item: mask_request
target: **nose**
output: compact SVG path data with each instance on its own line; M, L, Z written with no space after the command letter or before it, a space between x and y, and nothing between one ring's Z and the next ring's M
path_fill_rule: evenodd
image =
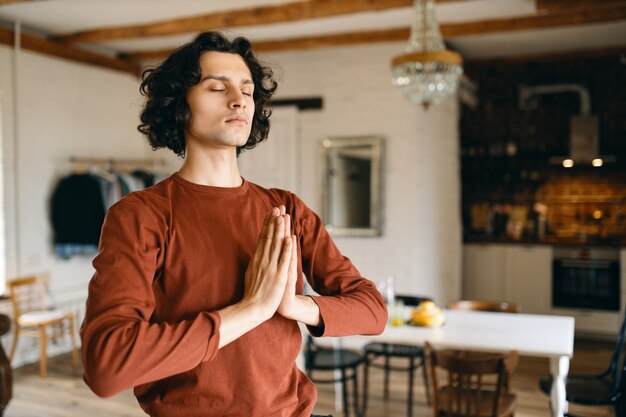
M246 102L245 97L242 92L238 89L232 89L232 91L230 95L229 106L232 109L242 108L246 106Z

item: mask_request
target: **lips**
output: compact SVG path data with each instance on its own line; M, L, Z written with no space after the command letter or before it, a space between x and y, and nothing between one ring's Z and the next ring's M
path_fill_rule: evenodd
M248 123L247 118L246 118L243 116L234 116L229 118L225 121L228 123L242 123L246 124Z

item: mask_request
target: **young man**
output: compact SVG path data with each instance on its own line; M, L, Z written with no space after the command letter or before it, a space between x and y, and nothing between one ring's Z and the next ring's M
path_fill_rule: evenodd
M240 178L236 155L268 137L269 125L267 104L276 87L271 71L258 63L247 40L239 37L231 43L220 34L209 31L176 51L160 66L145 73L141 91L147 98L140 127L153 148L167 147L186 159L178 172L152 187L126 196L109 210L102 231L99 252L93 263L96 271L90 283L86 316L81 328L85 381L97 395L109 396L131 386L143 410L154 417L264 416L309 417L316 401L316 388L294 364L302 342L297 321L304 322L315 337L382 333L387 319L386 308L374 285L363 277L336 248L319 217L291 192L263 188ZM320 297L303 296L303 272Z

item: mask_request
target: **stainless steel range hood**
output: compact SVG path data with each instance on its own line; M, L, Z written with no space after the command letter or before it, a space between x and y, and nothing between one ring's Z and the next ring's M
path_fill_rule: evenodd
M579 84L554 84L556 85L529 86L521 86L519 90L519 106L521 110L526 110L536 108L538 103L536 96L542 94L553 94L571 92L578 94L580 101L580 115L572 116L570 120L570 155L550 157L549 163L561 164L565 167L570 167L575 164L601 166L605 163L616 162L615 156L609 155L599 155L599 124L597 115L590 114L591 109L589 92L585 87Z
M581 115L579 116L572 116L570 120L570 158L576 163L590 163L595 159L599 158L599 141L598 118L596 115ZM559 163L564 159L561 157Z

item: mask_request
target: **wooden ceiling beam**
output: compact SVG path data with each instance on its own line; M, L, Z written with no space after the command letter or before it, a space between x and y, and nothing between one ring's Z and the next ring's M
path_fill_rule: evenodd
M310 0L278 5L255 7L163 21L146 24L104 28L57 36L55 40L66 43L91 42L119 39L142 38L173 35L219 29L280 23L350 14L355 13L377 11L396 8L411 7L413 0ZM537 10L544 13L591 13L610 10L626 6L626 0L536 0ZM466 1L468 0L438 0L438 3ZM1 1L33 1L31 0L0 0Z
M619 7L626 6L626 0L536 0L536 8L539 13L545 13L581 12L605 9L611 9Z
M556 15L539 15L502 19L496 19L472 22L440 25L442 33L445 39L474 35L481 35L529 30L544 29L584 24L602 23L622 20L626 20L626 6L609 11L603 10L591 12ZM362 44L382 42L407 41L410 33L409 27L389 30L337 34L280 40L253 41L253 47L255 51L271 52L289 50L299 50L323 47L329 47L353 44ZM172 53L172 49L131 53L125 55L128 59L138 62L147 60L160 59Z
M410 32L410 28L400 28L391 30L349 33L320 36L296 38L281 40L256 41L252 42L254 52L269 52L289 50L299 50L347 45L370 43L391 42L408 40ZM146 51L124 54L127 59L137 62L159 59L169 55L175 49L165 49L161 50Z
M0 0L0 6L10 4L26 2L39 1L41 0Z
M135 63L126 60L99 54L89 51L54 42L47 39L28 34L22 33L20 41L21 48L51 56L63 58L69 60L93 65L127 73L137 76L140 72L139 66ZM15 37L14 32L10 30L0 28L0 44L5 44L10 46L14 46Z
M611 48L595 49L582 49L563 52L552 53L530 54L522 56L517 56L497 58L479 58L465 61L468 63L467 67L472 69L485 67L489 67L497 65L523 65L529 62L549 62L570 60L577 59L592 59L613 56L618 57L626 54L626 42L623 46Z
M264 41L254 42L253 47L255 51L269 52L287 50L298 50L340 46L358 44L365 44L408 40L410 33L410 28L395 29L382 31L361 32L338 34L322 36L308 37L293 39Z
M610 9L601 9L570 13L537 15L502 19L495 19L454 24L446 24L440 26L444 37L454 37L500 33L543 29L590 24L604 23L622 20L626 20L626 5Z
M118 39L142 38L174 35L227 28L281 23L343 15L364 12L370 12L398 8L412 7L413 0L309 0L277 5L264 6L233 10L185 18L174 19L146 24L104 28L57 36L55 40L68 43L87 42L95 42ZM438 3L467 1L469 0L438 0Z

